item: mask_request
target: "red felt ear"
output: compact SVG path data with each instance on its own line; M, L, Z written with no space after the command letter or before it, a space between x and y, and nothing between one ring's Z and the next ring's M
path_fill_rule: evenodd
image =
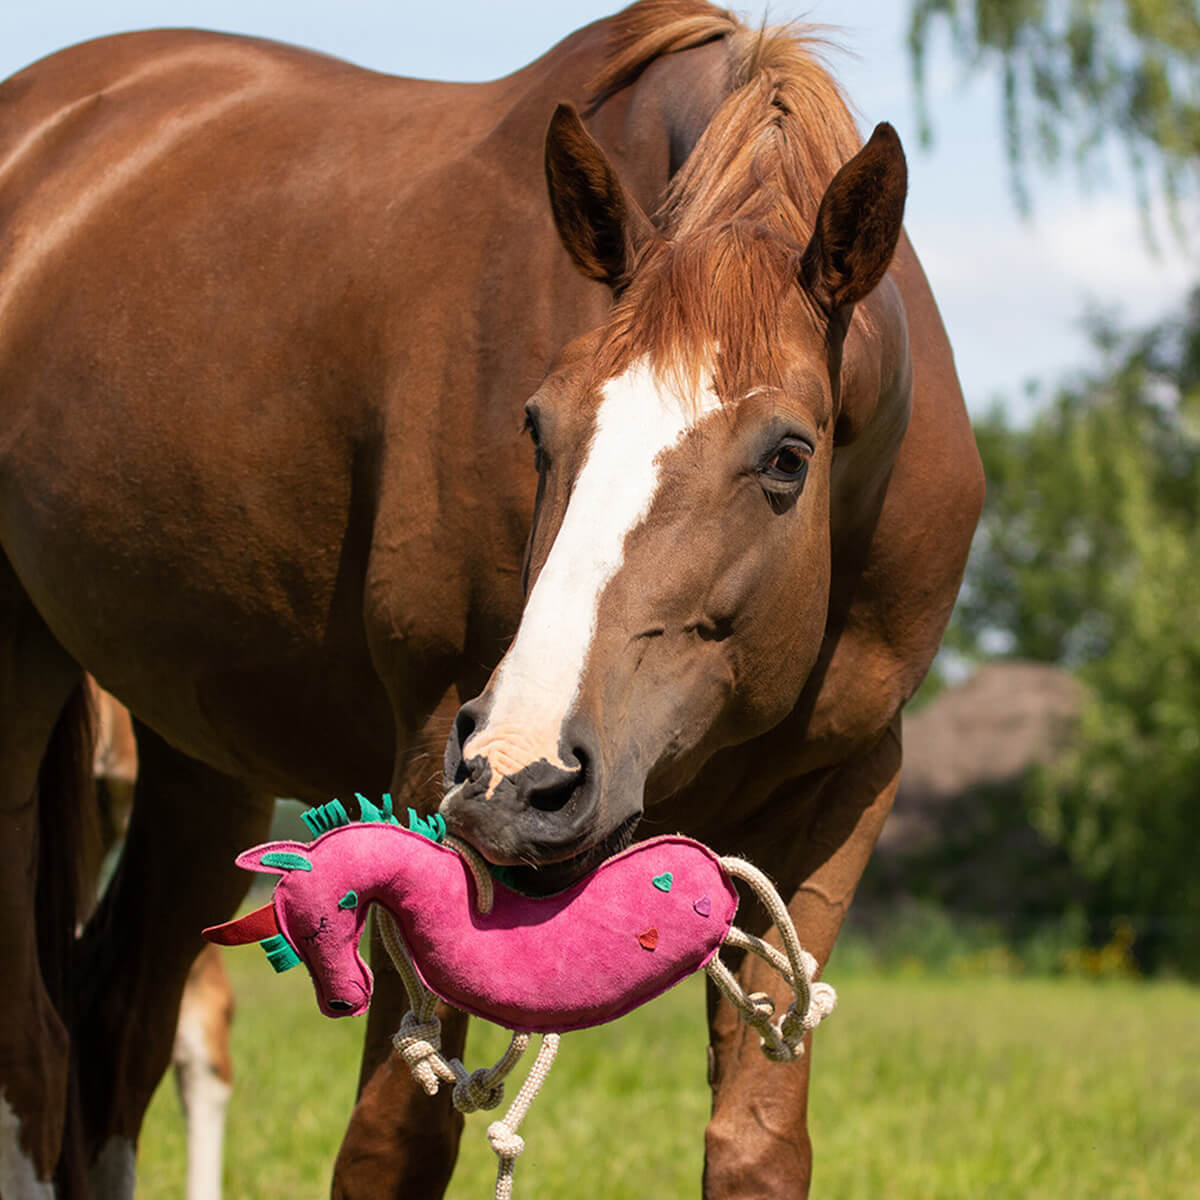
M208 941L215 944L231 946L247 944L265 939L279 933L272 902L241 917L225 923L204 929L201 935Z

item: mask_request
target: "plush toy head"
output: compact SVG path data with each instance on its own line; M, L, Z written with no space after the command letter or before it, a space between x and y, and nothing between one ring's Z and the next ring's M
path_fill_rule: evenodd
M369 1006L374 976L358 950L368 905L351 884L352 871L340 870L336 858L320 856L320 870L310 845L289 840L264 844L242 853L235 862L244 869L281 876L271 903L242 918L204 932L209 940L229 945L262 940L272 965L283 971L303 960L312 976L320 1009L328 1016L360 1015Z

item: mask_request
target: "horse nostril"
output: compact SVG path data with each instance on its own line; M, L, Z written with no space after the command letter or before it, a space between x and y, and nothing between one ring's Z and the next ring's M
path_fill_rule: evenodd
M582 746L577 746L572 748L572 756L573 760L577 765L578 771L577 786L581 786L586 780L589 774L590 758L588 753Z
M474 716L464 705L458 712L455 719L455 730L460 750L464 747L476 728L476 721Z
M588 774L588 758L586 752L579 748L575 748L572 755L577 767L564 769L546 765L545 775L531 784L528 794L529 805L540 812L557 812L564 808L585 784Z
M529 797L530 804L534 809L544 812L555 812L565 807L577 789L577 780L573 777L559 782L532 790Z
M328 1007L337 1012L348 1011L353 1008L352 1004L343 1000L338 1000L334 999L328 1001Z
M732 636L734 629L733 619L726 617L719 617L698 622L691 627L702 641L722 641Z
M469 705L463 705L456 715L447 747L445 764L446 786L450 787L464 782L470 774L465 762L464 747L478 725L476 717Z

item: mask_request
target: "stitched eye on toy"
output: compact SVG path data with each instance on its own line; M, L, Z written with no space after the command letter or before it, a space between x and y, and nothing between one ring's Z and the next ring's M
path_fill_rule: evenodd
M352 889L348 891L339 899L338 904L339 909L352 909L356 907L358 903L358 897L355 891Z
M327 918L322 916L318 925L310 934L302 935L301 940L308 943L313 943L319 940L323 936L326 931L327 925Z

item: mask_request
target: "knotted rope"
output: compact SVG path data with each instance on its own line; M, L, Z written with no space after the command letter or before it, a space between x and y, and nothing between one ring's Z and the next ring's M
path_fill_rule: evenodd
M494 1066L469 1072L459 1058L447 1058L441 1053L441 1023L436 1014L437 999L420 979L391 913L377 906L381 939L405 986L411 1005L392 1041L417 1082L430 1097L437 1094L442 1083L453 1085L452 1100L455 1108L464 1114L498 1107L504 1097L504 1081L528 1048L529 1034L514 1032L505 1052ZM545 1034L529 1074L505 1116L487 1127L488 1140L499 1160L494 1200L511 1200L516 1157L523 1153L525 1142L516 1131L549 1073L559 1045L559 1034ZM486 892L487 908L480 907L481 913L490 910L492 898L490 882ZM477 904L485 899L485 891L477 883Z
M516 1157L522 1153L525 1147L524 1139L517 1133L517 1129L547 1077L559 1048L560 1034L549 1033L542 1036L542 1041L530 1073L504 1118L488 1125L487 1134L489 1143L499 1159L495 1196L495 1200L511 1200Z
M779 932L784 948L783 953L762 939L732 926L725 944L752 952L767 962L781 974L793 991L795 999L778 1022L771 1021L775 1011L774 1003L764 992L746 993L734 976L717 956L704 968L716 986L760 1035L762 1052L772 1061L791 1062L803 1055L803 1038L835 1009L837 998L833 986L814 980L819 967L815 958L801 947L791 916L781 896L765 874L744 859L724 856L719 862L729 874L744 881L762 903Z

